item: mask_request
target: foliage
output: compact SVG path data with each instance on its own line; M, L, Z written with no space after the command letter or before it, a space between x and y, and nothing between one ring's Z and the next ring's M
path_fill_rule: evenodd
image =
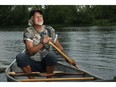
M20 26L27 26L27 24L29 17L29 13L31 9L41 9L43 11L45 22L45 24L59 25L78 26L83 26L100 25L107 25L116 24L116 15L115 17L116 11L116 6L105 5L43 5L45 6L37 5L34 6L30 5L1 5L0 8L0 27Z

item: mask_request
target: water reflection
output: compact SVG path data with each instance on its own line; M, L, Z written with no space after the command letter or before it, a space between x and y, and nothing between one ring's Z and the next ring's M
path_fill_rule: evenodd
M91 31L82 32L84 31L73 32L66 32L64 35L64 32L61 39L63 43L62 44L65 49L70 56L71 57L79 64L81 68L86 70L92 73L96 73L96 75L102 77L104 79L112 79L114 74L116 59L115 60L116 54L116 45L115 47L116 39L116 31L98 31L91 30ZM60 32L59 34L61 34Z

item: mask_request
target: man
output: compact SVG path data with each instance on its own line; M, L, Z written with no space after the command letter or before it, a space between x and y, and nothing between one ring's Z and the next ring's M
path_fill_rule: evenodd
M23 38L26 49L25 51L21 53L16 56L17 65L22 69L24 73L29 73L38 71L41 72L47 72L48 74L52 74L55 68L56 62L57 64L56 54L50 50L50 44L49 46L48 42L51 41L62 51L63 51L63 48L59 42L57 38L57 34L56 36L55 31L52 27L44 25L43 24L44 21L43 16L41 10L32 10L30 13L30 18L29 23L30 27L29 27L25 30ZM35 77L31 76L28 76L29 79L33 79ZM48 78L50 78L49 76Z

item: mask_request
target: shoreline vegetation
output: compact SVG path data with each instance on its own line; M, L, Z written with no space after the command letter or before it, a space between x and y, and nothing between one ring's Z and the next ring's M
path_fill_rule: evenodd
M0 6L0 25L0 31L22 31L29 26L26 25L29 19L29 15L31 10L34 9L40 9L42 11L44 19L44 23L53 27L57 31L70 31L68 27L72 28L75 27L77 28L75 29L70 29L73 30L78 31L77 27L86 27L84 28L91 27L95 27L112 26L116 26L116 15L115 17L116 11L116 6L114 5L2 5L4 6Z
M94 30L99 30L100 28L101 32L103 30L110 30L111 29L112 31L112 28L116 27L116 23L112 23L114 24L104 25L90 25L84 26L70 25L64 25L58 24L56 25L52 24L48 25L51 26L57 31L87 31L91 29L92 30L91 28L94 28ZM8 26L0 27L0 31L23 31L28 27L30 26L20 25L22 26ZM45 25L46 25L46 24L45 23ZM108 27L108 28L107 29L107 27Z

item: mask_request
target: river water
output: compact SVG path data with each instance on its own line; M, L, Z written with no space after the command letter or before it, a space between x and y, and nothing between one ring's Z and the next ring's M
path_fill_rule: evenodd
M62 45L69 56L74 60L75 60L79 67L79 68L87 71L93 75L97 76L105 80L114 79L112 78L116 77L116 27L99 27L93 26L95 27L68 27L67 29L71 30L67 32L61 31L63 32L55 32L59 35L59 39ZM25 48L22 40L23 36L23 32L19 31L1 31L0 34L0 69L5 68L14 60L16 55ZM0 77L0 81L5 81L2 76L2 80ZM0 74L1 76L3 73ZM65 27L64 30L66 29ZM72 31L73 30L75 31Z

